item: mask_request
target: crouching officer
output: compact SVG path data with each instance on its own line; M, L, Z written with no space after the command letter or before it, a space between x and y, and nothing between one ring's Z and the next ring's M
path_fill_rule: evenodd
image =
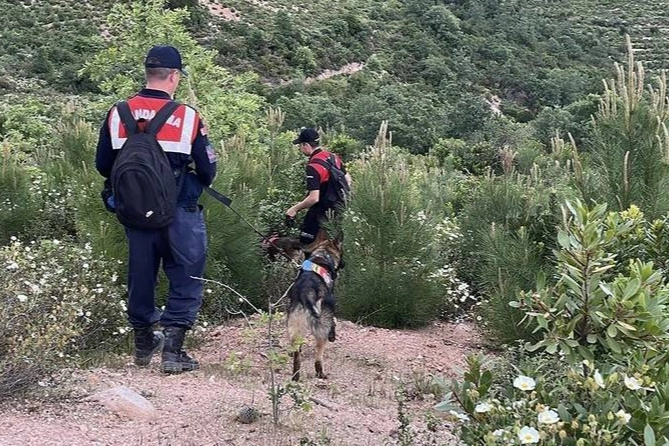
M96 155L96 168L106 180L105 184L113 183L115 196L104 194L106 207L116 206L117 215L124 224L129 247L128 274L128 318L134 332L134 355L137 366L148 366L153 354L163 348L161 370L166 373L177 373L199 369L199 364L182 349L186 332L193 326L203 300L203 283L190 277L201 277L204 271L207 245L207 235L201 207L197 203L205 185L211 185L216 173L216 155L208 140L206 128L196 110L184 104L174 103L172 99L184 72L179 51L171 46L154 46L148 53L145 60L146 87L125 102L111 108L101 128ZM153 147L159 156L153 158L172 169L174 184L168 184L176 198L176 209L169 209L170 218L164 227L155 228L128 223L121 216L121 211L152 200L147 191L153 184L153 178L164 180L166 175L153 177L157 170L151 169L150 175L137 168L125 170L125 180L119 172L121 163L133 163L129 159L137 140L131 137L139 133L154 134ZM155 304L155 287L161 260L163 269L169 281L169 293L164 311L160 311ZM147 211L146 218L160 218L160 212ZM159 322L165 332L153 331L152 326ZM146 152L137 149L138 156L146 156ZM127 178L135 178L134 183L128 183ZM166 153L167 161L160 151Z

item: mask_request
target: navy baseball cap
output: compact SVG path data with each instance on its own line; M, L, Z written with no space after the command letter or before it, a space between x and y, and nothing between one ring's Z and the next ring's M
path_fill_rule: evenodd
M168 45L159 45L151 48L148 52L145 59L145 68L170 68L179 70L182 74L187 75L187 74L182 65L182 61L180 53L175 47Z
M319 133L315 129L311 128L304 128L295 140L293 140L293 144L299 144L308 143L319 142L320 138Z

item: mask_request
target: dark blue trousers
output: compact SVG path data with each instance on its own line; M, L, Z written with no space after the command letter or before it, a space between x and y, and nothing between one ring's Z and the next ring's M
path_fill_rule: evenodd
M204 271L207 245L206 230L201 209L197 207L189 209L178 208L174 221L166 228L158 230L147 230L126 228L126 235L129 243L128 286L128 316L130 325L134 328L143 328L160 321L162 326L178 326L188 328L192 327L202 303L203 295L203 283L190 277L202 277ZM161 260L164 271L169 281L169 295L163 313L155 306L155 288Z

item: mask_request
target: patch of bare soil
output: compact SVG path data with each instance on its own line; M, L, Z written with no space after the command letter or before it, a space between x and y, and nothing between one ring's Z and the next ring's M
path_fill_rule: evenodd
M344 65L337 69L333 70L327 69L323 71L315 77L308 77L303 80L304 84L310 84L314 82L324 80L341 75L352 75L360 71L365 67L364 63L356 62L352 62ZM264 84L273 86L278 85L284 86L297 81L295 79L291 80L286 80L274 79L272 80L265 80Z
M306 78L304 82L308 84L318 80L325 80L335 76L342 75L351 75L356 73L360 71L364 68L364 64L356 62L354 63L349 63L340 67L339 69L335 70L325 70L314 78Z
M240 21L241 19L238 12L228 7L225 7L212 0L200 0L200 4L206 6L209 11L211 15L216 16L226 21Z
M411 421L409 428L417 438L415 444L456 445L456 441L450 433L450 425L431 409L437 400L431 378L436 375L448 379L458 374L467 354L479 350L479 337L471 324L439 323L418 331L401 331L362 327L346 321L339 321L337 342L328 345L325 356L325 371L330 377L326 380L315 379L313 368L313 347L309 344L304 346L302 384L295 393L298 398L312 403L309 411L296 407L288 394L281 398L280 424L275 429L269 395L268 340L266 326L259 318L252 318L249 325L243 320L233 321L209 332L198 350L192 351L202 364L201 371L166 377L159 372L157 357L148 369L139 369L129 363L120 367L106 367L76 372L62 386L74 389L69 400L47 403L25 402L6 402L0 406L0 446L51 445L384 445L398 444L399 429L397 391L404 388L407 397L405 411ZM120 385L126 386L144 396L156 409L158 416L154 421L134 421L85 398L96 392ZM289 383L292 364L287 355L285 332L282 323L274 341L279 360L274 379L281 385ZM252 424L242 424L234 418L245 405L260 411L260 418Z

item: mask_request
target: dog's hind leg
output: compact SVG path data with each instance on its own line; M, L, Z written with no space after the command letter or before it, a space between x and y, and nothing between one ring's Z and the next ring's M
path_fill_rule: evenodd
M288 317L288 332L290 343L291 354L293 358L293 366L292 381L299 381L300 377L301 359L301 353L302 345L304 342L304 337L306 321L305 322L306 309L298 312L289 312Z
M326 344L326 339L316 339L315 354L315 367L316 377L320 379L327 379L327 377L323 371L323 360L324 352Z
M295 350L292 354L293 358L293 367L292 380L295 381L299 381L300 379L301 357L301 346Z

